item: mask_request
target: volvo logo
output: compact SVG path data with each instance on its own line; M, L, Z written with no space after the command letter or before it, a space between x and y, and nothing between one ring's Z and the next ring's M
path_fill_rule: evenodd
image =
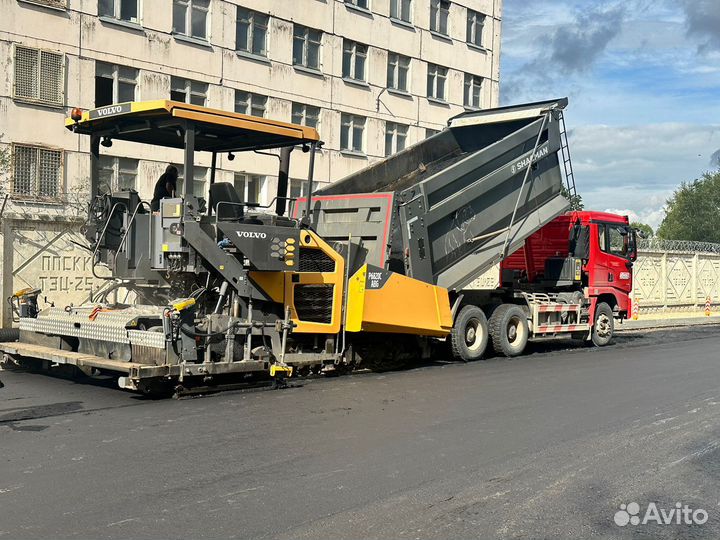
M122 107L118 105L114 106L113 106L102 108L97 110L97 115L101 117L119 113L122 111Z
M92 119L105 117L125 113L131 112L131 103L124 103L122 104L112 105L95 109L90 111L90 118Z
M267 238L267 234L263 232L249 231L236 231L238 237L243 238L250 238L263 239Z

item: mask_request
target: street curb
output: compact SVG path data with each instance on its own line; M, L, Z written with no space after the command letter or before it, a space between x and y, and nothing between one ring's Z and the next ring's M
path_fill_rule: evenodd
M626 330L651 329L656 328L695 326L700 326L720 324L720 316L713 316L709 317L686 317L682 318L652 319L627 320L620 324L615 324L615 330L619 332Z

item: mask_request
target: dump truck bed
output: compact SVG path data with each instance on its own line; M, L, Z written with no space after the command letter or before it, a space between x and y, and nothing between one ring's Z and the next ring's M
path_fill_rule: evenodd
M517 248L533 233L569 208L569 203L562 195L563 177L560 160L562 111L567 104L566 99L461 114L452 119L445 130L373 165L322 188L313 195L311 204L312 224L319 234L330 241L354 246L351 268L367 263L405 274L416 279L451 289L460 289ZM306 202L300 200L294 210L304 209Z

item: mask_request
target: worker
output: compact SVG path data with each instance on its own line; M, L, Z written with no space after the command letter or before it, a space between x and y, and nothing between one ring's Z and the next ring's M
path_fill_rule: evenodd
M160 204L160 200L166 198L174 197L177 188L178 170L174 165L168 165L164 173L160 177L156 183L154 188L153 197L151 203L151 210L154 212L159 210Z

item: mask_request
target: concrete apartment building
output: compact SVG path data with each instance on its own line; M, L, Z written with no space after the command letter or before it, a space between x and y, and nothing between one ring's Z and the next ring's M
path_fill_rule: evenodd
M63 119L72 107L91 108L112 102L169 98L316 126L326 144L317 161L317 181L335 180L442 128L449 117L467 108L487 108L497 104L500 0L85 0L1 0L0 49L7 68L0 84L0 121L3 126L3 143L12 143L15 157L11 193L52 198L87 180L87 141L63 130ZM181 159L156 149L120 148L103 149L110 158L103 159L104 177L112 187L134 187L147 197L164 163ZM274 190L274 159L254 155L219 161L225 180L236 178L249 198L266 200ZM198 189L206 180L206 169L200 167L194 180ZM292 175L301 178L307 170L298 158ZM28 170L27 162L43 169L36 172ZM294 182L292 190L299 193L301 186Z
M0 147L11 148L12 164L2 183L2 192L9 195L3 208L5 221L15 215L20 224L37 219L64 219L74 211L68 201L82 200L89 181L89 140L65 130L63 124L72 107L87 109L115 102L167 98L317 127L325 144L316 156L316 181L326 182L343 177L442 128L450 117L465 110L497 106L502 0L0 0L0 51L5 67L0 83ZM118 142L104 149L102 180L113 189L133 187L149 199L155 182L167 163L182 163L182 153ZM268 203L276 192L277 160L271 156L240 154L233 160L220 156L217 181L232 181L247 200ZM291 169L291 196L303 195L308 156L296 152ZM192 190L197 194L207 191L209 157L195 171ZM68 271L68 265L51 260L43 272ZM82 266L73 261L69 266L82 276ZM42 240L27 243L39 250ZM26 226L15 223L14 232Z

